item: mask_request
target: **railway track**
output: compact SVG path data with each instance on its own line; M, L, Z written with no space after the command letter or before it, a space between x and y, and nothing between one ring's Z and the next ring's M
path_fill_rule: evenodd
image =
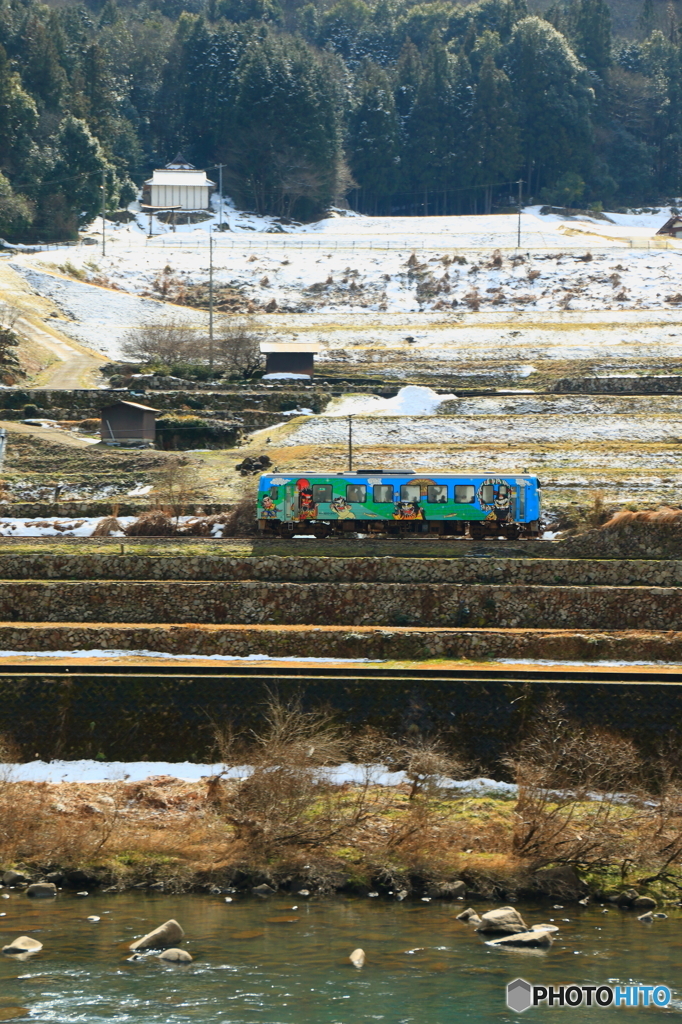
M402 684L416 683L441 684L445 687L461 683L488 682L518 684L588 683L609 684L682 685L682 666L602 666L598 664L579 666L547 665L513 665L497 664L489 666L439 668L430 666L402 668L377 665L302 665L298 664L254 665L245 664L223 665L132 665L90 664L86 666L53 664L46 652L46 661L0 666L0 679L44 680L59 682L92 679L101 683L109 679L113 683L126 679L154 682L173 679L225 681L231 683L242 681L268 686L281 682L319 685L328 682L345 682L354 685L376 682Z

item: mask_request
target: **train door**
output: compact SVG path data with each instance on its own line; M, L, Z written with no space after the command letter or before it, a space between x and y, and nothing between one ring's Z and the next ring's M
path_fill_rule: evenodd
M284 512L284 520L290 522L298 517L298 496L296 490L294 481L290 481L285 485Z

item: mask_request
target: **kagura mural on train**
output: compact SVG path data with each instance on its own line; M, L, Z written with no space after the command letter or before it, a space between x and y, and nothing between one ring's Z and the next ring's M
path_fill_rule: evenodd
M436 473L431 477L393 473L344 473L332 475L302 474L273 474L260 477L257 515L261 532L284 536L306 533L322 536L340 532L429 533L456 535L520 537L540 535L540 482L533 476L514 474L461 475Z

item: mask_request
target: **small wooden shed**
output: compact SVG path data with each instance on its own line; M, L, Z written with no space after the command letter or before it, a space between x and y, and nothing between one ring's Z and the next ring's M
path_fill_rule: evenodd
M319 344L312 342L262 342L261 351L266 357L265 377L278 376L307 376L311 378L314 376L314 359L319 350Z
M123 400L122 399L101 409L101 439L104 444L113 445L149 445L155 443L156 435L156 427L155 418L158 410L140 404Z
M658 235L664 235L676 238L682 238L682 216L676 215L672 215L666 222L656 233Z

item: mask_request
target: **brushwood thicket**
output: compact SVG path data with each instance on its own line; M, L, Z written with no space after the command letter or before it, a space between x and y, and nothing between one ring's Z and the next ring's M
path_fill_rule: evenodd
M682 62L675 8L645 0L625 39L613 34L611 8L602 0L559 0L541 14L530 11L525 0L484 0L468 5L407 0L95 0L45 5L32 0L0 0L0 236L10 239L65 239L99 213L103 186L109 211L125 207L152 168L165 165L179 150L198 167L224 166L224 189L244 208L284 217L312 219L344 198L364 213L423 214L489 212L513 203L518 177L523 179L524 198L567 207L599 207L670 201L679 193L682 146Z

